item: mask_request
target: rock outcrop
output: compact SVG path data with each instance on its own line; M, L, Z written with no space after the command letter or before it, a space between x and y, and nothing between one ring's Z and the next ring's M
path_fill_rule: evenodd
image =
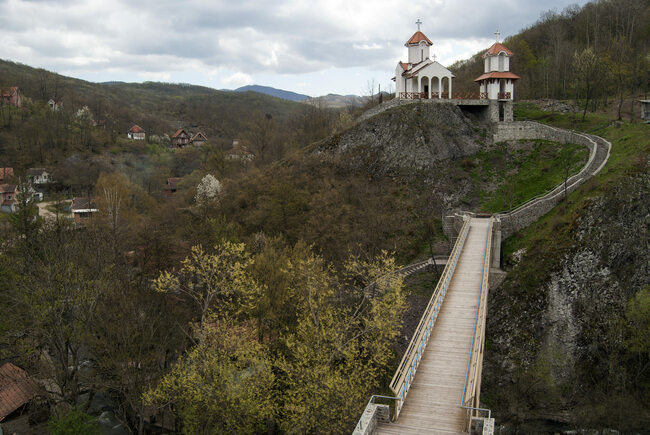
M397 106L360 122L351 128L321 144L318 151L338 156L352 169L362 169L373 174L433 169L436 162L449 159L456 159L474 154L480 149L485 140L478 134L479 128L471 124L458 107L450 104L415 104L404 106Z

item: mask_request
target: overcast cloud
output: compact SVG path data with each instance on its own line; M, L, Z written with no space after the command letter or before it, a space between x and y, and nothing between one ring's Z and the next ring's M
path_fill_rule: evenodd
M536 22L542 12L552 9L560 11L575 1L563 0L431 0L416 2L389 0L346 1L334 0L233 0L227 1L121 0L0 0L0 57L91 81L139 81L150 80L194 83L217 88L233 88L254 83L282 88L311 95L361 93L366 91L368 80L374 80L387 90L397 61L406 57L404 43L416 29L414 22L419 18L423 21L422 30L434 43L433 50L440 62L447 65L470 56L493 42L495 29L499 28L504 38Z

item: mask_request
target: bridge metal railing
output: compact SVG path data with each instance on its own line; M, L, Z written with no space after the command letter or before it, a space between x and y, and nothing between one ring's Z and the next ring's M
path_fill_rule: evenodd
M487 309L487 299L489 287L490 259L492 240L492 229L494 218L491 217L489 222L482 267L482 273L481 282L479 288L479 297L476 312L473 336L472 341L472 346L468 363L463 394L460 404L462 408L466 409L467 414L466 419L467 424L466 428L468 432L471 432L472 419L479 417L479 412L487 413L487 420L484 420L484 429L488 428L493 426L493 422L490 410L479 407L482 367L484 349ZM492 433L489 431L484 431L482 433Z
M442 303L469 231L471 218L467 216L464 224L444 270L433 293L406 351L390 384L390 388L396 397L393 415L393 421L398 417L422 356L425 349L434 324L437 318Z

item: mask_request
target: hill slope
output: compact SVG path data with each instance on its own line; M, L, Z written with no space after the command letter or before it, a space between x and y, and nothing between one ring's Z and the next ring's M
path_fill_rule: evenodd
M291 101L298 102L304 101L310 98L310 96L293 92L266 86L256 85L248 85L235 89L234 92L246 92L250 91L264 94L283 99Z

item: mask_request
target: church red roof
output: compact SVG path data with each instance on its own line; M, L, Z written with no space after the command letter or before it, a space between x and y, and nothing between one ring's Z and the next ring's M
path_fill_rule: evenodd
M512 52L506 47L502 44L498 42L495 42L483 55L482 57L484 58L489 55L497 55L501 52L505 52L507 55L511 56L515 53Z
M413 35L407 42L406 45L413 44L418 44L422 41L426 41L429 45L433 45L433 44L422 32L418 30Z
M489 72L491 73L486 73L480 76L473 81L477 82L475 81L480 81L491 78L498 79L504 78L507 79L511 79L516 80L520 78L520 77L515 74L511 72Z

